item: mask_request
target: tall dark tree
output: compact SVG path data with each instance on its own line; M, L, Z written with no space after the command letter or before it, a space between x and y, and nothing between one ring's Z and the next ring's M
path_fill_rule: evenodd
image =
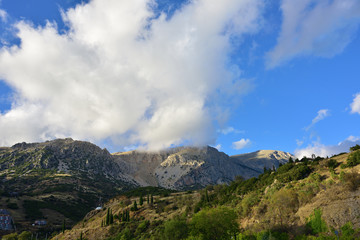
M143 204L143 196L141 194L140 196L139 203L141 207Z
M147 196L147 204L151 203L150 202L149 193Z
M133 206L133 211L137 211L138 209L136 200L135 199Z
M65 226L66 228L65 223L65 219L63 220L62 229L62 233L66 232L65 231Z
M153 195L151 195L151 204L152 206L154 202Z

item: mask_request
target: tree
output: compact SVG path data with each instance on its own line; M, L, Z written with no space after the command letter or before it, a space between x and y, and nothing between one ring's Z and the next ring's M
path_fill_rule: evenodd
M110 207L109 209L108 207L105 221L105 225L108 226L110 222Z
M132 210L133 208L133 211L137 211L138 209L136 200L135 199L133 206Z
M66 232L65 231L65 219L63 220L62 229L62 233Z
M294 163L294 161L292 157L289 157L289 161L288 162L290 163Z
M147 196L147 204L151 203L150 202L150 199L148 194Z
M350 151L355 151L360 149L360 146L358 144L354 145L356 146L350 147Z
M191 235L197 237L204 240L207 239L217 239L221 240L229 239L233 236L238 233L238 229L237 216L235 212L231 209L226 207L217 207L219 208L214 208L207 210L202 210L195 214L192 219L190 223L191 229Z
M143 196L141 194L140 196L139 203L141 207L143 204Z
M113 224L114 218L112 211L113 210L111 210L109 218L109 223L110 225Z
M297 210L299 204L297 194L292 190L283 188L278 191L274 193L271 199L270 206L271 211L267 212L270 214L269 217L274 219L274 220L275 225L278 221L281 226L283 226L283 225L286 221L287 223Z
M325 221L321 218L322 213L321 209L314 209L313 215L312 213L309 218L308 220L307 218L307 222L306 226L311 230L313 234L317 234L322 232L326 232L328 229Z
M151 195L151 204L152 206L154 202L153 195Z
M189 229L185 219L177 217L164 223L164 235L165 239L172 240L178 240L187 238Z

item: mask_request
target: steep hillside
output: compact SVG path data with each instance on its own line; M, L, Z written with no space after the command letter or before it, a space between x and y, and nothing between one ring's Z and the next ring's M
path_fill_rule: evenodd
M139 205L141 196L120 196L109 201L102 210L90 212L84 220L73 228L57 235L54 239L75 239L80 237L90 239L225 239L360 239L360 221L359 217L360 201L360 151L349 154L344 154L328 159L303 159L299 162L283 164L276 171L268 170L257 178L245 180L238 179L229 185L218 185L194 192L175 193L168 196L155 196L153 203L147 201L145 190L139 189L138 193L144 192L144 205ZM124 219L126 211L130 211L130 219ZM137 209L133 206L137 202ZM113 219L110 223L106 219ZM337 238L335 231L340 236Z

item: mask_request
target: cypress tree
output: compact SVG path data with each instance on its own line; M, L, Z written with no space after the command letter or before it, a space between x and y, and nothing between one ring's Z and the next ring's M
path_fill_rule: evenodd
M114 217L112 211L112 209L110 215L109 220L109 224L113 224Z
M147 196L147 204L149 204L150 203L149 194Z
M138 209L136 200L134 201L133 210L135 211L139 210Z
M108 226L110 221L110 210L108 207L106 218L106 226Z
M126 222L127 218L126 220L127 216L126 211L123 211L122 217L122 221L125 222Z
M62 233L66 232L65 231L65 219L63 220L62 229Z
M141 194L140 196L139 203L141 207L143 204L143 196Z

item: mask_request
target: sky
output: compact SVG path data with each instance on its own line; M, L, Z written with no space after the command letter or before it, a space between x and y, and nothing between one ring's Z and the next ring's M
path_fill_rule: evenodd
M137 149L155 151L170 147L189 145L194 146L210 145L230 155L238 154L265 149L291 152L299 158L313 154L324 157L347 151L349 147L360 143L360 1L356 0L172 0L87 0L0 0L0 146L10 146L19 142L35 142L68 137L92 142L113 152Z

